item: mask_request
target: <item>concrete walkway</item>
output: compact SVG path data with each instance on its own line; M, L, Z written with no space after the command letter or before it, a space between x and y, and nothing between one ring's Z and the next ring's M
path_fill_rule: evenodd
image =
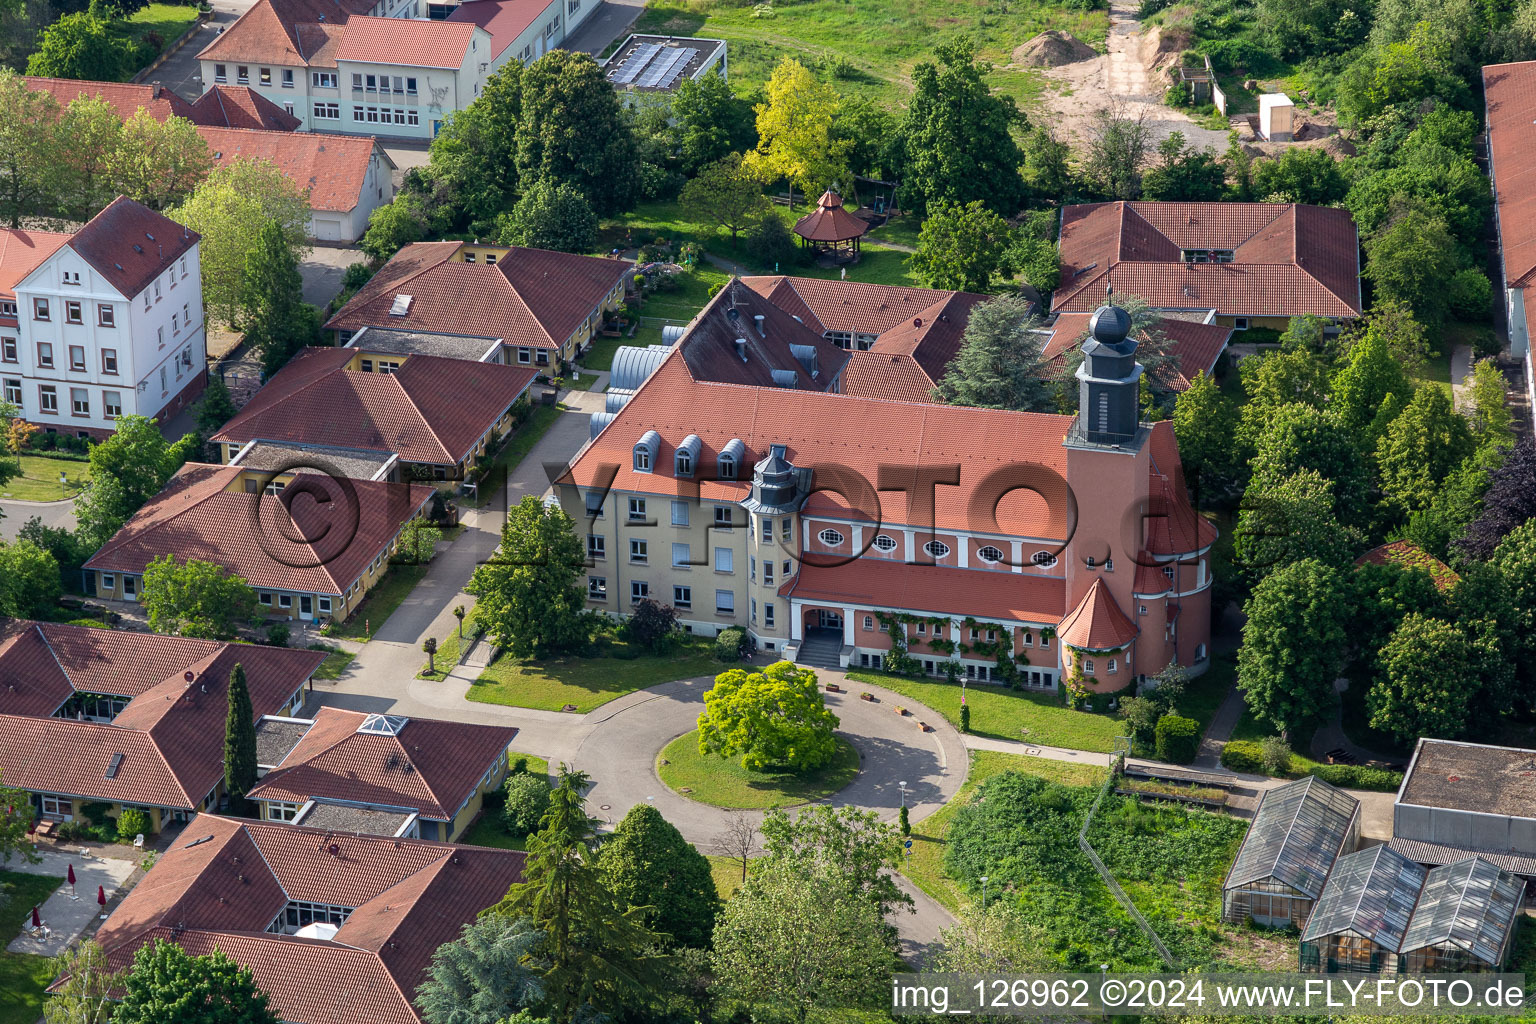
M7 947L8 951L46 956L57 956L97 921L100 908L96 900L98 886L104 888L109 899L108 910L114 906L112 899L138 866L134 860L99 856L65 847L40 847L37 851L39 862L30 863L15 857L0 866L4 870L66 879L69 866L73 865L77 880L75 889L78 899L72 898L69 885L63 883L41 906L40 915L47 932L35 938L28 934L30 916L22 932Z

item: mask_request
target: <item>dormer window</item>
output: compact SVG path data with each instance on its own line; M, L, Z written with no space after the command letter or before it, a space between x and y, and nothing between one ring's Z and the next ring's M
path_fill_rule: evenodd
M703 445L697 434L691 434L683 440L676 450L674 457L674 472L677 477L692 477Z
M1182 249L1181 254L1182 261L1188 263L1234 263L1235 254L1234 250L1228 249Z
M739 479L739 470L745 458L745 445L738 439L733 438L721 450L717 458L717 475L720 480L734 480Z
M651 459L650 452L642 446L637 446L635 450L634 459L634 466L637 471L648 472L651 470Z
M659 451L661 439L658 433L654 430L648 430L635 445L633 452L633 467L636 472L651 473L655 465Z
M687 451L678 451L675 457L675 471L677 476L682 477L691 476L693 471L691 457Z

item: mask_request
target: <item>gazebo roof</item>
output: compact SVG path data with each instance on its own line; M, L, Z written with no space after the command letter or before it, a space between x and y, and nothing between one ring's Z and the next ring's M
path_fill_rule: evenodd
M870 229L868 223L843 209L843 200L837 192L829 189L818 200L817 209L803 217L796 223L793 230L800 237L813 242L833 242L844 241L860 237Z

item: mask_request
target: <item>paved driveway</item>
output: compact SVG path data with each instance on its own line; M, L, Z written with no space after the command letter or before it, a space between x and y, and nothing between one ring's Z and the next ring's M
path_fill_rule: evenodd
M365 261L367 257L356 247L313 246L303 252L299 267L303 285L302 297L305 302L324 308L341 290L344 270L353 263Z
M74 529L76 525L73 500L52 502L37 502L10 500L2 500L0 504L0 513L4 514L0 521L0 539L14 540L19 530L34 516L40 518L44 526Z
M187 99L196 99L204 90L197 54L213 42L218 35L254 4L255 0L212 0L213 16L198 28L196 36L154 72L149 81L159 82Z
M611 43L624 37L644 9L644 0L601 0L598 6L575 32L564 41L562 48L571 51L598 54Z

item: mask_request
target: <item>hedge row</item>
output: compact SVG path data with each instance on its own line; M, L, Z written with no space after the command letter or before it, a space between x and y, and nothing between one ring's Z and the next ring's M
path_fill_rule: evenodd
M1403 775L1399 772L1359 765L1319 764L1300 775L1312 775L1338 787L1388 792L1395 792L1401 785ZM1221 756L1222 765L1233 771L1265 775L1261 744L1255 741L1234 740L1226 743Z

